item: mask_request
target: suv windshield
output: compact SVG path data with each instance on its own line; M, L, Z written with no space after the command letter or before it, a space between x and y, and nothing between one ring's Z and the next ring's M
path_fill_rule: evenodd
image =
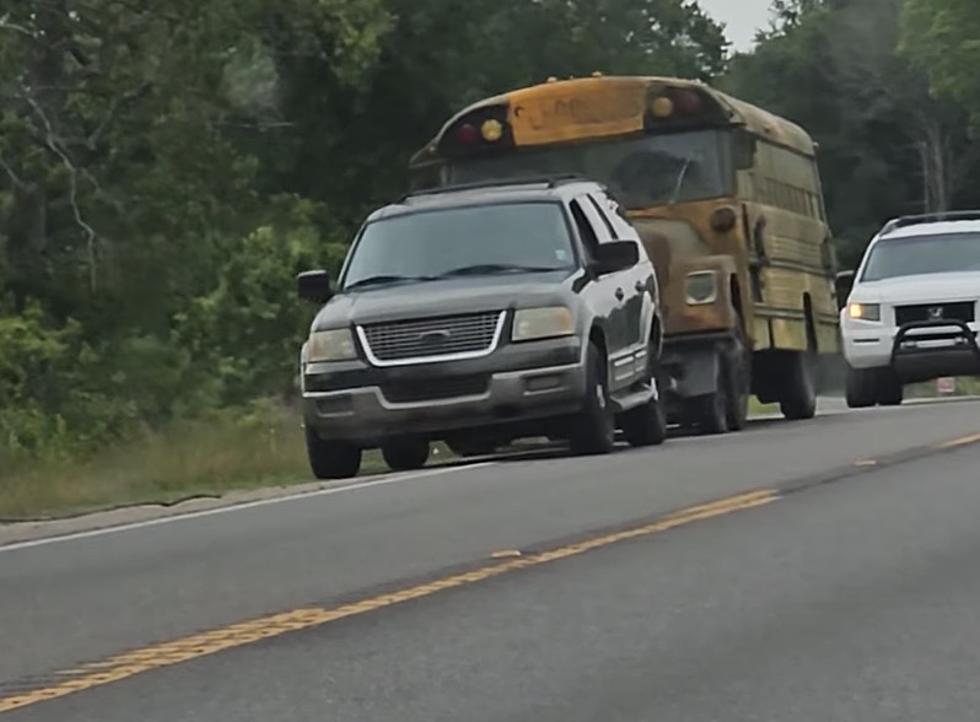
M916 237L881 241L873 248L861 280L868 282L903 276L980 270L980 234L966 233Z
M354 248L343 282L344 289L390 283L431 280L454 276L560 270L571 268L574 256L568 227L560 204L551 202L530 202L479 206L423 211L375 221L366 226Z
M445 181L453 184L487 180L496 180L575 173L605 184L625 207L633 209L648 208L668 203L699 200L731 194L734 174L731 169L730 132L705 130L598 143L592 143L510 153L505 155L457 162L450 167Z

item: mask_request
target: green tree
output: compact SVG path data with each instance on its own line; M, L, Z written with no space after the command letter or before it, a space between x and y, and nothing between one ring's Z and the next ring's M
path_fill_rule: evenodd
M276 33L289 32L291 53L328 57L336 75L353 81L377 60L378 40L391 20L379 0L241 0L162 0L150 4L121 0L0 0L0 224L0 321L24 334L58 340L71 328L70 365L49 364L41 386L17 382L18 391L6 405L8 431L14 427L13 408L26 410L18 422L27 430L32 415L54 419L77 437L113 436L142 421L156 423L184 410L222 398L221 376L208 367L229 349L198 355L183 343L179 321L219 287L229 264L273 215L267 193L257 176L265 138L242 134L278 122L278 79L269 57L279 51ZM27 360L23 354L8 355L8 369ZM268 310L246 301L244 308L260 316ZM13 379L35 375L11 372ZM291 284L281 292L291 298Z
M959 103L971 113L975 127L980 125L980 86L975 69L980 63L980 17L976 3L971 0L906 0L903 7L901 51L919 67L927 72L933 89L937 95Z

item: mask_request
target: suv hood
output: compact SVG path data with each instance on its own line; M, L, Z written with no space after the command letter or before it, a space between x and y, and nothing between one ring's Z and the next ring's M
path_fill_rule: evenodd
M520 298L522 307L545 305L571 304L573 295L572 282L582 272L563 270L554 272L462 277L436 281L387 286L355 291L336 296L321 309L313 324L314 330L389 321L490 311L498 311L513 307L515 298Z
M859 284L854 290L851 300L860 303L885 303L891 305L976 300L980 299L980 271L970 271L906 276Z

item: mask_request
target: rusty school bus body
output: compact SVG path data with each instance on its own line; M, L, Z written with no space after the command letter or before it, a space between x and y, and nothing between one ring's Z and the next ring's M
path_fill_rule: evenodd
M766 402L779 402L787 418L808 418L814 414L818 357L839 354L838 312L833 283L836 262L825 211L813 140L801 127L695 81L645 77L597 77L541 84L478 102L456 115L412 161L413 183L419 187L573 173L604 183L640 233L658 269L664 315L664 366L671 376L672 417L717 433L743 425L749 392Z

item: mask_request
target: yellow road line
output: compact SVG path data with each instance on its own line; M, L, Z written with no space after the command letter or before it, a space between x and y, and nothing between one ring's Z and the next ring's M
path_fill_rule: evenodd
M980 443L980 433L977 433L961 437L941 444L939 448L944 449L948 449Z
M147 672L296 631L303 630L482 581L505 574L573 557L596 549L660 533L692 523L768 504L780 498L777 490L761 490L685 509L649 524L591 538L544 552L518 557L419 585L332 608L303 608L259 618L127 652L71 670L68 679L0 698L0 712L5 712L112 683Z

